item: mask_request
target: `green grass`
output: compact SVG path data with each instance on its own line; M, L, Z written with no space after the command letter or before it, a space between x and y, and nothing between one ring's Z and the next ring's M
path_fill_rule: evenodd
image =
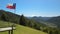
M8 27L12 25L12 23L3 21L0 21L0 28L3 27Z
M14 34L46 34L46 33L39 31L28 27L20 26L22 25L17 25L16 29Z
M37 30L27 27L19 25L16 25L16 30L14 30L14 34L47 34L47 33ZM0 34L8 34L8 31L4 32L0 32Z

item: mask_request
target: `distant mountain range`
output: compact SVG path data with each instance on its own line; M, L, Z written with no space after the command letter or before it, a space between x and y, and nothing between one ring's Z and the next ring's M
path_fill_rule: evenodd
M40 21L46 21L52 18L53 17L44 17L38 16L40 17L35 16L33 17L27 17L30 19L34 19L38 21L42 20Z
M59 26L57 27L60 27L60 16L56 16L58 17L52 17L51 19L47 20L48 22L53 23Z
M42 16L38 17L34 16L35 17L28 17L28 19L32 19L36 21L44 24L47 25L51 26L52 25L55 27L60 27L60 16L52 17L40 17Z

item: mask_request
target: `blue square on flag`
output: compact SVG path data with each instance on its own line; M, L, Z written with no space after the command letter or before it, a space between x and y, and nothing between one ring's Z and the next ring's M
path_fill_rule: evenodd
M16 3L9 3L7 6L7 8L11 9L15 9L16 7Z

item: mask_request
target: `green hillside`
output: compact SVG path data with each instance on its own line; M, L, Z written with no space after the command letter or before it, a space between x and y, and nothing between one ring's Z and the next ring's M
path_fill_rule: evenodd
M38 21L35 20L35 19L29 19L22 14L22 15L18 15L13 13L2 10L0 10L0 29L1 27L8 27L12 25L13 22L14 24L20 24L16 26L16 30L14 31L15 34L46 34L44 32L48 33L48 34L60 34L60 29L59 28L51 28L51 27L49 27L50 25L47 23L48 25L45 25L46 24L46 22L43 21L41 22L41 21L38 22ZM5 34L5 33L8 34L8 31L7 32L0 32L0 34ZM23 25L22 27L21 25ZM40 20L38 19L38 20ZM52 26L52 24L51 25ZM49 25L49 26L48 25Z
M16 29L14 34L47 34L45 33L40 31L30 28L19 25L17 25Z
M14 30L14 34L47 34L41 31L37 30L28 27L22 26L21 25L16 25L16 30ZM0 32L0 34L8 34L8 31L5 32ZM7 22L6 23L4 22L6 25L4 25L2 24L3 26L8 26L8 24L6 24ZM0 24L4 21L0 21L1 23ZM2 26L0 25L0 26Z

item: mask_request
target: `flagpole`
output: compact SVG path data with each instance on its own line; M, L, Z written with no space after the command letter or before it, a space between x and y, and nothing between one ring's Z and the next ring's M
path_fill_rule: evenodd
M13 34L13 30L14 24L13 22L12 27L11 34ZM14 15L16 10L17 9L14 9Z
M12 23L11 28L12 28L11 32L9 31L9 34L11 33L12 34L13 34L13 28L15 25L16 24ZM16 13L16 9L12 9L14 10L14 15ZM10 0L10 3L12 3L12 0ZM14 16L13 14L12 16Z

